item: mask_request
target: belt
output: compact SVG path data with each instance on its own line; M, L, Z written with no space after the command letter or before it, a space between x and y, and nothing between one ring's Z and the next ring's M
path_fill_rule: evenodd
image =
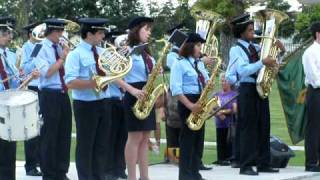
M120 101L123 99L119 97L110 97L105 99L109 100Z
M67 94L62 90L64 89L59 89L45 88L44 88L39 89L43 92L51 92L56 93Z

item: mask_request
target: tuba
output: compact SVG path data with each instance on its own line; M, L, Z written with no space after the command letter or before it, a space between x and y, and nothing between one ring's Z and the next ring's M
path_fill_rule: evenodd
M219 14L213 11L202 9L199 6L195 5L191 8L191 14L196 20L196 32L201 35L205 40L206 38L206 43L202 45L201 50L202 48L202 54L204 54L208 56L209 57L215 58L218 56L219 52L218 47L219 49L218 40L214 33L218 25L225 21L224 20L223 17ZM208 68L209 72L214 68L210 66L206 67Z
M137 100L132 109L134 114L138 119L143 120L148 117L155 103L159 96L163 94L166 90L165 84L161 83L160 85L156 86L156 80L158 76L161 72L162 70L162 66L167 54L171 48L171 43L168 42L164 40L157 40L160 41L164 41L165 45L157 62L155 66L152 70L149 76L148 80L146 84L143 88L147 95L146 96L143 100Z
M274 38L281 22L287 19L288 19L288 15L280 11L275 10L271 9L265 9L267 10L262 10L257 12L256 14L256 18L263 22L263 32L262 36L261 47L261 52L260 59L263 59L269 56L270 56L276 60L280 52L278 48L275 45L276 39ZM260 97L263 98L267 98L271 90L272 84L278 72L278 67L269 67L263 66L259 72L258 75L256 84L257 91Z
M203 90L199 99L197 102L201 107L199 112L195 113L191 113L188 118L186 123L189 128L194 131L200 130L209 116L211 111L215 108L219 108L221 105L220 99L216 96L210 99L209 98L213 91L215 79L221 65L222 61L218 53L218 41L214 33L217 24L223 20L220 15L212 11L207 10L203 10L194 5L191 11L192 15L197 19L197 33L205 35L206 39L206 43L202 47L202 52L207 54L209 57L213 57L217 61L213 67L207 67L211 73L211 75L207 83L207 84Z
M80 42L80 37L79 35L75 35L80 29L80 25L75 22L65 19L61 19L64 20L66 22L65 29L63 34L61 37L62 40L67 42L67 43L63 45L66 45L71 48L69 49L74 49ZM47 27L46 23L42 23L35 27L32 31L32 36L35 40L40 41L44 40L45 38L45 33L47 29ZM72 37L68 38L68 35L69 33L74 35Z

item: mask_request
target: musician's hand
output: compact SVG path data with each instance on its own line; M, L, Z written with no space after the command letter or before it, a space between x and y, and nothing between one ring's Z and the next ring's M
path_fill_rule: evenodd
M281 41L280 40L276 40L275 45L276 46L283 52L287 51L286 50L285 47Z
M205 56L203 58L202 56L202 61L203 61L205 65L209 65L210 66L214 65L215 59L211 57Z
M191 113L196 113L200 111L201 110L201 106L199 104L195 103L189 106L191 107L189 109L193 112Z
M145 91L135 88L134 88L128 92L135 97L140 100L143 100L144 99L146 95Z
M19 70L19 76L24 76L25 74L23 69L21 67Z
M38 70L34 70L31 75L33 76L31 77L35 79L38 78L40 75L40 71Z
M68 46L64 46L63 48L63 52L61 58L64 62L67 56L70 51L70 48Z
M274 59L270 56L268 56L268 57L262 60L263 64L267 66L272 67L276 66L277 63L275 59Z

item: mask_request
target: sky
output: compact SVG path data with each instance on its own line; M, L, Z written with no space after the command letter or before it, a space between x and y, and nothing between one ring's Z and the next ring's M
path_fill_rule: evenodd
M291 5L291 9L288 11L298 11L300 6L302 5L296 0L285 0ZM148 2L152 2L157 3L161 6L161 4L163 4L168 1L170 0L140 0L145 6ZM178 1L176 0L171 0L175 6L176 4L177 6ZM195 2L197 1L195 0L190 0L190 5L191 5ZM147 7L146 5L145 7ZM148 12L147 13L148 15Z

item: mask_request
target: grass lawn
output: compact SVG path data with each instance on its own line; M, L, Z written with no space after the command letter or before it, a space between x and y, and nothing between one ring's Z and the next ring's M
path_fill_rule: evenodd
M271 134L276 136L283 140L286 144L292 145L289 137L286 123L284 117L283 110L281 104L279 94L276 85L274 85L273 89L269 98L270 102L271 116ZM216 160L216 148L213 146L209 146L205 148L203 161L207 164L209 164ZM206 128L205 141L215 141L215 127L212 120L206 122ZM290 160L289 165L296 166L304 166L304 151L295 151L296 156ZM160 155L156 155L151 151L149 157L151 164L158 163L163 161L163 152L166 145L162 144L161 149ZM24 150L23 143L19 142L17 150L17 160L24 160ZM71 156L71 160L74 161L75 149L75 145L76 143L74 138L72 141ZM164 124L162 122L161 137L165 138ZM75 126L73 126L73 132L75 132ZM303 142L298 144L299 145L303 146Z

